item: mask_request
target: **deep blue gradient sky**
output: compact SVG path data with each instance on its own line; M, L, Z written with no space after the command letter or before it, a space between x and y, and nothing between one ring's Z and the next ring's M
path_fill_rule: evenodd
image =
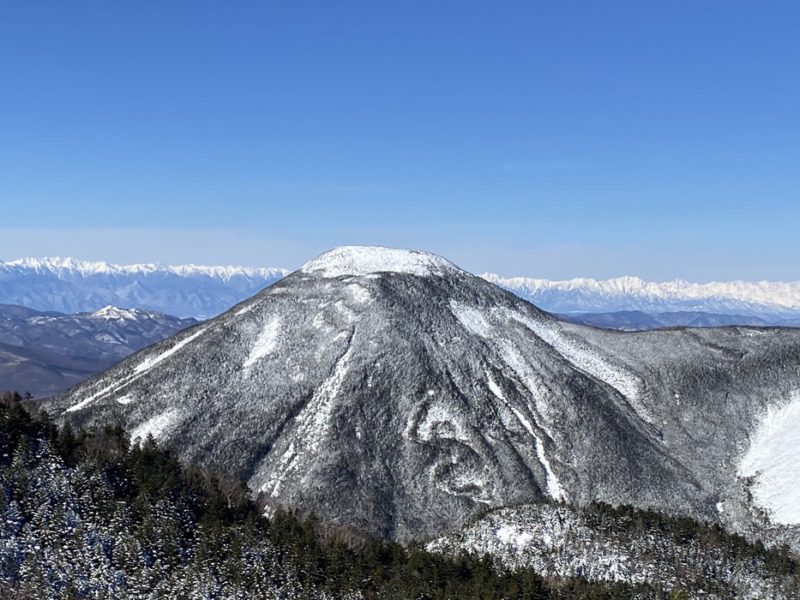
M638 275L648 279L800 279L800 2L780 1L573 2L445 1L117 2L14 2L0 9L0 243L0 259L56 254L121 262L160 261L295 267L334 245L356 243L414 247L442 253L469 270L554 278Z

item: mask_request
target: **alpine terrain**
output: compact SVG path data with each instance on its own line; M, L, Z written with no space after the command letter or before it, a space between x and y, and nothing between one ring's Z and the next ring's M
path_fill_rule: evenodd
M666 313L663 318L667 320L680 319L680 325L706 326L725 325L720 316L734 317L738 324L748 324L743 318L756 317L771 325L796 325L800 316L800 282L747 282L743 281L725 282L695 283L679 280L657 283L630 276L604 280L581 278L564 281L518 277L504 278L496 274L486 273L482 277L519 295L547 311L569 315L584 313L617 313L623 311L637 311L656 316ZM684 313L699 313L717 317L716 321L691 323L692 317Z
M75 426L118 424L142 439L150 435L181 458L243 477L271 510L283 505L317 513L321 519L402 540L443 534L488 509L547 498L581 507L597 501L615 506L625 504L720 524L746 535L800 547L800 487L794 475L800 451L800 331L737 327L624 333L560 322L525 300L432 254L375 247L342 247L330 251L223 314L139 352L43 405L50 414Z
M29 391L36 398L61 392L94 374L107 368L134 352L161 340L197 322L191 318L183 319L156 312L134 309L126 310L108 306L92 313L81 313L70 315L53 312L41 312L21 306L0 305L0 389Z
M281 269L258 269L242 267L168 266L155 264L117 265L102 262L82 261L72 258L22 259L0 263L0 303L20 305L41 311L56 311L64 313L93 312L110 305L127 309L137 308L179 316L203 319L219 314L284 276L288 271Z

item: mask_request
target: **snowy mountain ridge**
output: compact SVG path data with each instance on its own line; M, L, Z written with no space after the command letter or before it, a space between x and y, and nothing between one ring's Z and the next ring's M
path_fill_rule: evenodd
M0 303L23 305L40 311L93 312L107 305L153 310L183 317L208 318L216 315L287 275L290 271L280 268L255 268L235 266L164 265L155 263L120 265L99 261L84 261L73 258L22 258L0 264ZM549 312L566 315L638 311L652 314L690 312L760 318L767 325L784 325L784 319L800 319L800 282L728 282L696 283L680 280L658 283L631 276L605 280L582 278L560 281L523 277L506 278L487 272L481 277L512 292ZM388 248L376 253L375 246L356 250L351 246L333 250L301 267L302 272L335 275L324 263L335 259L337 273L354 275L380 272L443 273L459 267L440 257L422 251L402 256ZM632 329L644 329L660 326L637 322ZM745 319L739 318L736 324L748 324Z
M100 261L85 261L69 257L56 257L34 258L27 257L5 262L0 261L0 280L19 272L32 270L38 273L50 273L85 277L91 275L126 275L143 273L166 272L186 277L206 276L220 279L225 281L237 276L256 278L280 278L290 272L284 268L257 268L237 266L206 266L193 264L172 266L159 263L146 263L127 265L121 265Z
M741 281L725 282L693 283L678 279L666 282L648 282L638 277L628 276L605 280L578 278L562 281L521 277L506 278L492 273L484 273L481 277L511 291L550 312L568 313L579 312L604 312L637 310L648 312L663 312L687 310L724 314L781 315L800 313L800 282Z
M102 262L81 261L73 258L24 258L8 262L0 262L0 303L25 306L40 311L56 311L64 313L93 312L110 305L124 309L139 308L183 317L208 318L220 313L285 276L289 271L277 268L253 268L230 266L203 266L193 265L169 266L154 264L119 265Z

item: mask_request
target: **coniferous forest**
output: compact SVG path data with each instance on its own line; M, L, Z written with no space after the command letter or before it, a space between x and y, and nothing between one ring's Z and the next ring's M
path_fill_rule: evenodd
M445 555L427 552L420 542L404 546L389 540L374 539L355 530L323 524L314 516L276 510L268 519L242 483L223 474L184 464L158 448L152 438L132 445L124 429L111 427L90 431L73 431L68 424L59 428L32 402L23 402L19 394L3 393L0 400L0 596L7 598L372 598L405 599L473 598L477 599L684 598L682 590L661 591L649 586L591 582L577 578L543 578L530 569L509 570L487 557L467 554ZM787 555L770 554L774 569L793 573L797 566ZM691 536L698 525L681 519L679 536ZM738 539L739 553L765 552Z

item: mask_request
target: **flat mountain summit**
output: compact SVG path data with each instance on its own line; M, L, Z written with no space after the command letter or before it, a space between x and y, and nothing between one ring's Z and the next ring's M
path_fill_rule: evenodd
M800 516L791 503L800 493L790 471L800 456L800 436L789 426L800 409L800 330L741 328L623 333L563 323L520 298L429 253L374 247L341 247L330 251L223 314L139 352L105 372L46 402L48 412L75 425L121 424L139 438L150 434L180 457L239 475L271 505L313 510L323 518L403 540L441 534L487 508L526 503L545 496L579 505L598 500L612 504L630 504L722 523L748 534L769 532L794 544Z

